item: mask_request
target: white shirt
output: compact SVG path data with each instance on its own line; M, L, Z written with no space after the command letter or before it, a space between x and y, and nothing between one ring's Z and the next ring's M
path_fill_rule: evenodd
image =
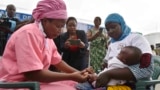
M106 68L97 75L99 75L108 70L119 68L123 68L129 66L120 61L117 57L113 57L112 59L108 61L108 68ZM119 80L111 79L108 84L109 85L121 85L125 83L127 81L123 80Z
M126 46L135 46L139 48L140 50L141 48L142 53L151 53L152 55L152 49L151 51L150 45L145 37L144 37L140 34L134 33L129 34L126 38L123 39L123 40L112 43L111 42L108 48L107 53L104 59L106 63L107 62L109 62L107 61L111 59L116 56L117 56L121 49Z

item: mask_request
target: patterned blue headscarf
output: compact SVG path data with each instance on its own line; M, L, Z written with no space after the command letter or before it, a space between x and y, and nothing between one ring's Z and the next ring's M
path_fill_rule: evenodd
M117 13L113 13L109 15L105 20L105 24L111 22L119 23L121 26L122 34L119 39L115 40L116 39L112 38L111 39L112 44L114 42L123 40L126 36L128 36L131 31L130 27L127 26L122 16Z

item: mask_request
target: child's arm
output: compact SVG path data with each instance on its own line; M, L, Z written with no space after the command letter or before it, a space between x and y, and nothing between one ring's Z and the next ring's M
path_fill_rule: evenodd
M103 87L107 86L107 85L110 80L110 79L125 80L131 80L135 81L136 80L134 76L130 70L128 70L130 69L126 67L124 68L113 69L106 71L98 76L96 82L96 87Z

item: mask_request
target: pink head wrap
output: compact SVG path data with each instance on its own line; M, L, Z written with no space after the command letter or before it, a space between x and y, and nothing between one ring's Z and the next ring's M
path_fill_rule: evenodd
M39 21L44 18L59 19L67 19L67 14L65 2L62 0L43 0L39 1L36 8L34 9L32 14L34 19L37 21Z

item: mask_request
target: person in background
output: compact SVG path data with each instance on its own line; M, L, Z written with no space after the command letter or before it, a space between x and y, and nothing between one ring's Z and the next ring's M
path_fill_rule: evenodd
M12 33L9 28L7 28L2 25L1 24L0 22L0 56L2 56L7 42L7 37L8 33Z
M106 31L102 28L100 28L101 22L101 18L99 17L95 17L94 22L94 27L92 29L88 30L87 35L88 40L90 43L89 53L90 55L90 65L92 66L96 73L97 72L100 70L101 70L101 65L105 56L106 52L106 46L108 38Z
M69 17L66 22L66 24L67 32L63 33L61 36L61 49L63 54L62 55L63 60L70 65L75 68L79 70L82 70L86 68L87 66L88 68L88 63L86 58L87 52L88 42L87 37L84 31L82 30L77 30L77 21L75 17Z
M36 22L25 25L20 28L15 32L12 35L8 41L3 55L0 61L0 81L9 82L18 82L33 81L40 82L40 89L43 90L76 90L74 85L78 82L83 82L87 80L90 69L89 68L83 69L85 70L80 71L70 66L62 60L61 56L58 52L55 44L52 40L58 36L59 36L61 30L64 26L67 18L66 6L64 1L62 0L42 0L38 2L38 3L32 14L35 21ZM48 70L48 69L51 64L57 68L62 72L55 72Z
M9 4L8 6L7 4L6 10L6 14L2 14L0 17L0 55L3 55L4 49L6 45L7 41L12 33L14 32L16 25L20 22L15 16L16 8L13 4Z
M154 45L150 45L150 46L152 50L152 54L155 55L156 55L156 51L155 50Z
M14 32L16 25L20 23L20 20L19 19L15 17L16 11L16 7L12 4L8 4L6 8L6 14L1 16L4 16L1 18L3 18L7 19L9 23L9 27L12 33ZM8 38L9 38L11 34L8 34Z
M153 70L153 60L151 59L152 57L152 50L151 50L149 42L145 39L145 37L138 33L131 33L131 29L130 28L125 22L125 21L121 15L117 13L110 13L106 18L105 23L105 27L107 31L107 32L111 39L110 42L107 53L105 57L104 62L105 64L114 57L117 56L121 49L126 46L133 46L137 47L142 51L142 55L140 61L140 63L123 68L121 68L109 70L100 74L96 81L96 87L105 87L107 82L109 82L106 80L113 78L111 79L123 80L132 81L136 81L142 79L148 79L151 77Z

